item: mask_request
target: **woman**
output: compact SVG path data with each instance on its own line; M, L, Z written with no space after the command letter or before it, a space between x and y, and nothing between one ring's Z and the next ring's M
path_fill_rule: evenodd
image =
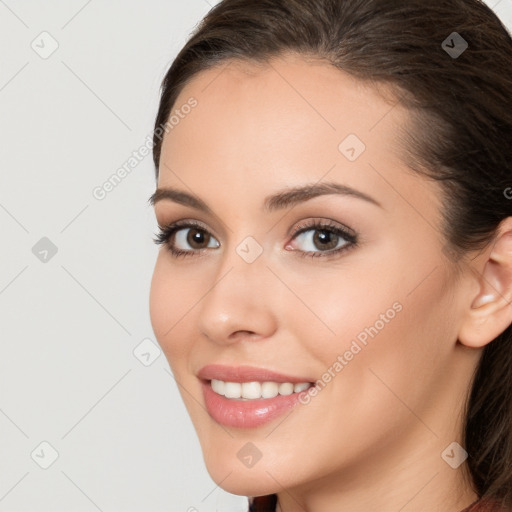
M208 471L216 483L228 492L250 497L250 511L444 512L512 510L512 39L492 11L478 0L224 0L211 10L175 60L165 78L155 127L154 154L158 185L151 199L161 231L155 241L163 245L155 265L150 302L152 326L169 362L198 435Z

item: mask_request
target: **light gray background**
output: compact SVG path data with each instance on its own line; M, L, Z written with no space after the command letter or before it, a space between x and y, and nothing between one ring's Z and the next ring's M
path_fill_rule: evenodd
M0 0L0 335L0 512L92 512L96 511L245 512L247 499L226 494L208 477L195 434L163 354L158 354L148 312L149 285L158 248L150 241L157 226L147 200L155 186L152 158L148 155L101 201L92 194L143 145L151 131L156 111L160 83L166 69L198 21L206 14L215 0L122 1L118 0L28 1ZM512 28L512 0L488 0L505 24ZM46 236L57 249L55 256L51 251L42 239ZM59 456L46 470L41 467L52 462L52 446ZM57 44L58 48L49 56L45 55Z

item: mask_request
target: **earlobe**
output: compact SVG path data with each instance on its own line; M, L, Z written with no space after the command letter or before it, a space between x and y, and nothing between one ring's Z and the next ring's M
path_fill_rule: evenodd
M508 217L500 223L495 240L490 248L482 253L481 257L475 262L477 266L474 270L474 277L478 282L478 292L473 298L459 333L459 341L464 345L475 348L480 348L491 342L511 325L512 321L512 217Z

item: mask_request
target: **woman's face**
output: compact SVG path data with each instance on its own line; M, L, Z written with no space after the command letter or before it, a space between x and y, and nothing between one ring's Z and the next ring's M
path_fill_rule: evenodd
M158 186L163 192L155 197L155 212L160 227L181 223L159 252L152 283L150 307L154 333L164 351L198 435L209 473L223 488L235 494L258 495L345 476L370 478L388 466L440 457L441 450L457 438L458 413L474 361L456 340L466 296L443 251L439 185L409 171L399 158L398 131L407 122L407 112L386 102L377 92L327 64L289 56L262 66L232 62L198 74L183 90L174 107L177 115L163 142ZM314 382L317 390L299 391ZM175 257L168 248L187 252ZM313 190L289 194L308 186Z

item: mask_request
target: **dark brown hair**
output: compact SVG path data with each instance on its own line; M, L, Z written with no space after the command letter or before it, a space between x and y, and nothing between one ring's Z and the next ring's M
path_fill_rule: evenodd
M265 63L271 58L290 52L321 58L354 77L373 85L384 84L410 113L411 128L401 133L403 159L410 168L426 177L443 182L443 236L452 260L457 261L471 250L481 249L493 241L499 222L512 215L512 163L512 40L507 30L490 8L478 0L223 0L211 10L174 61L163 81L160 105L155 124L153 157L157 176L162 142L162 130L184 86L200 72L234 59ZM485 347L466 403L465 447L469 454L468 466L475 492L481 497L495 499L512 508L512 330L511 326ZM469 45L461 55L449 54L454 31Z

